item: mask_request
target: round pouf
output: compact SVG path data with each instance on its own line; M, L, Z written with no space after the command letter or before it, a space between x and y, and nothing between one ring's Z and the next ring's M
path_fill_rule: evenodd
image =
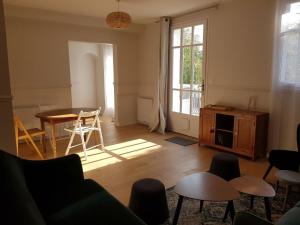
M239 162L238 157L230 154L222 153L218 153L220 154L217 154L213 157L209 171L210 172L218 176L219 176L228 181L237 177L240 177L240 173Z
M146 223L149 225L156 225L165 222L169 215L165 189L164 184L158 180L149 178L145 178L147 179L142 179L135 182L132 187L130 200L129 204L129 208L139 217Z

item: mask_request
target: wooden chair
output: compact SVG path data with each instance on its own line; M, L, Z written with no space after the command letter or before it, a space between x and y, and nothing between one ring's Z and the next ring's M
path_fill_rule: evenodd
M33 136L34 137L40 136L45 134L45 131L37 128L27 129L26 129L24 125L21 121L17 116L14 116L15 130L16 139L17 155L19 155L19 141L24 139L28 146L33 147L33 148L37 153L41 159L44 159L43 154L42 156L41 152L33 140Z
M82 145L84 153L85 159L86 161L87 159L87 150L94 148L98 146L101 146L101 150L102 150L104 146L101 127L100 122L100 118L99 118L101 110L101 106L98 110L89 112L85 112L81 111L76 122L75 123L73 128L69 129L64 129L67 131L71 133L70 141L69 142L65 155L68 155L70 149L78 146ZM93 131L97 131L99 135L100 141L100 143L88 148L87 149L87 145L93 132ZM74 140L75 135L79 135L81 139L81 143L80 144L72 145ZM87 135L86 140L85 137L86 133ZM85 123L88 121L89 119L89 123Z

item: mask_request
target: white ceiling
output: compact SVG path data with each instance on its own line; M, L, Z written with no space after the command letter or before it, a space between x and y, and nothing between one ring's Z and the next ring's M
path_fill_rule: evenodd
M225 0L121 0L120 5L120 11L127 11L132 17L134 23L147 23L152 22L162 16L172 16L197 10ZM105 18L107 14L117 9L117 2L114 0L4 0L5 4L34 8L74 14L88 16Z

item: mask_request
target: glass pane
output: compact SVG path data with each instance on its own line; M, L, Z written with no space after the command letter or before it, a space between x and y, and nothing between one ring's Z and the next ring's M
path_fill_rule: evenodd
M194 46L193 51L194 62L193 69L193 85L192 85L193 90L199 90L200 92L201 88L203 79L203 46Z
M293 84L300 83L300 58L298 55L298 51L299 47L300 33L294 32L290 32L288 33L287 33L281 37L281 57L282 63L280 73L280 81L284 83L289 83Z
M181 40L181 29L175 29L173 32L173 46L180 46Z
M203 27L204 29L203 25L198 25L194 27L194 44L202 44L203 42L203 31L204 33Z
M191 44L192 36L192 27L185 27L187 28L183 28L183 45L189 45Z
M182 49L178 48L174 48L176 49L173 49L173 65L172 78L173 88L180 88L180 50Z
M174 90L173 89L172 102L172 111L175 112L180 112L180 91Z
M199 115L201 104L201 93L199 92L192 92L192 106L191 110L192 110L191 114L196 116L200 116Z
M191 79L192 72L191 57L191 51L192 47L184 47L183 50L183 82L183 89L190 89Z
M182 113L186 114L190 114L190 92L188 91L183 91L182 94Z

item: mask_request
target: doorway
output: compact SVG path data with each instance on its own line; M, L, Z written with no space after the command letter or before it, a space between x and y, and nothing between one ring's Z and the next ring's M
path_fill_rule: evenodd
M114 82L115 78L114 65L114 47L112 44L80 42L76 41L69 41L70 76L71 86L72 108L79 108L83 107L92 108L96 108L101 107L102 119L106 122L114 122L116 117L115 106L116 99Z
M171 30L171 46L170 44L171 66L170 92L169 113L169 126L172 131L186 135L198 138L199 132L199 117L200 109L204 104L205 88L205 64L206 42L206 21L196 21L198 22L178 26L174 25Z

